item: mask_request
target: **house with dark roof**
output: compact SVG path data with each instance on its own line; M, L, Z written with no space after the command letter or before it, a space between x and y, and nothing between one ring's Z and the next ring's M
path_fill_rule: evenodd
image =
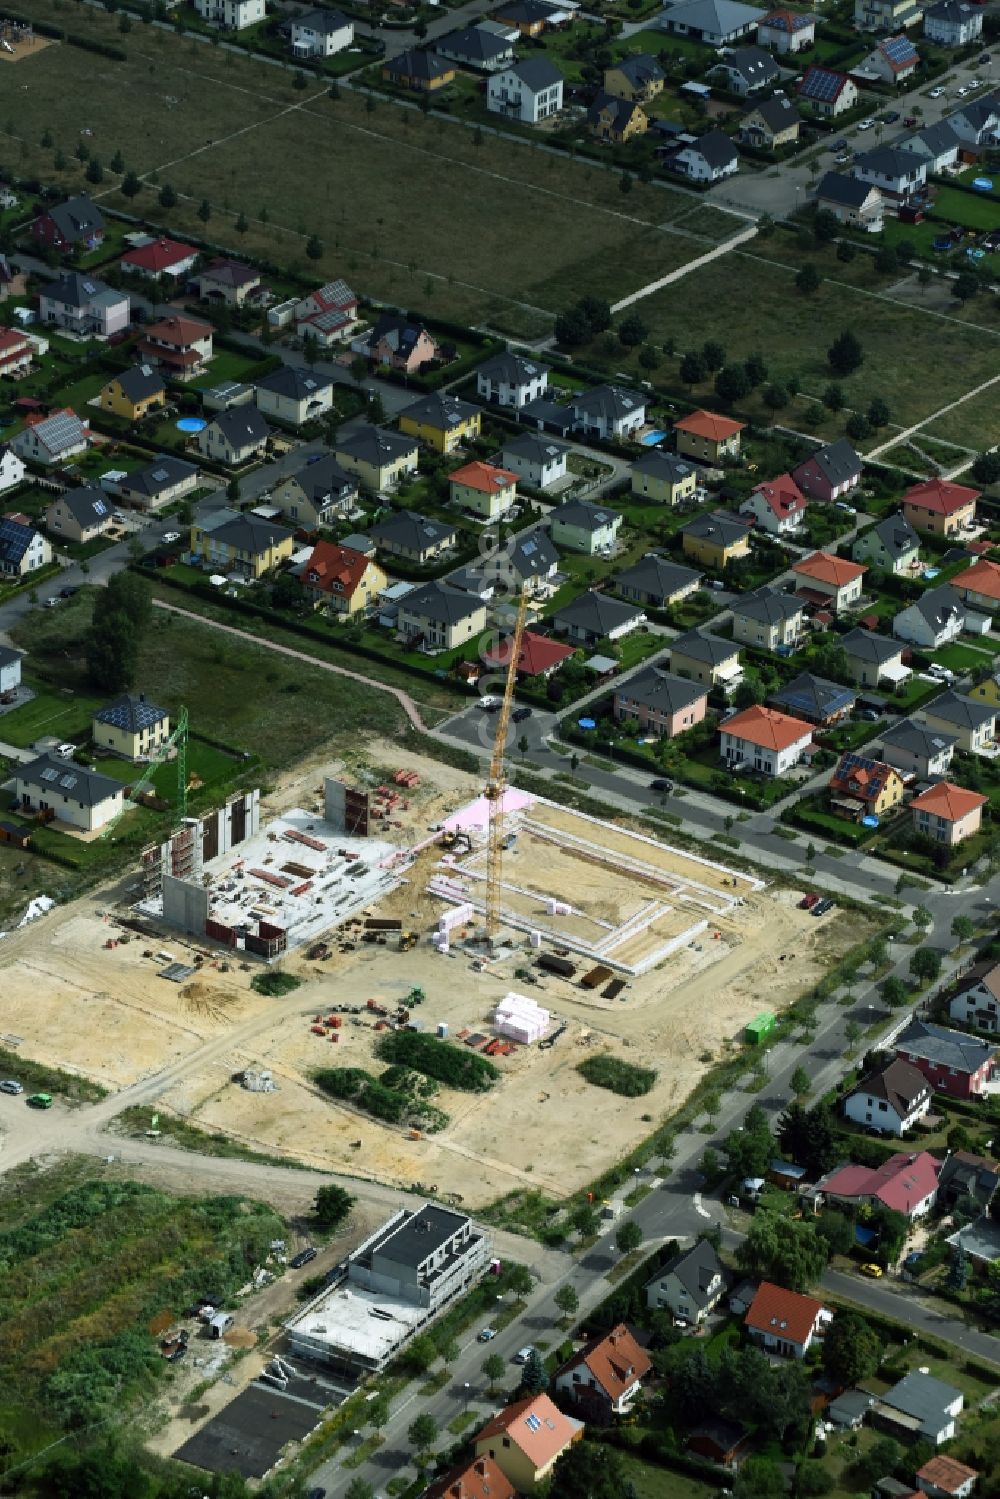
M606 93L640 105L649 103L662 92L665 82L665 73L658 60L648 53L629 55L604 70L603 86Z
M949 116L949 123L965 145L977 148L988 147L1000 141L1000 95L996 91L972 101L967 101L953 114Z
M958 135L947 121L943 120L902 137L897 143L899 149L912 152L924 161L929 175L942 172L957 163L961 142Z
M264 414L289 425L298 427L309 421L318 420L333 407L333 382L327 377L308 369L282 364L278 369L255 380L255 400L258 410Z
M63 329L81 338L98 337L104 339L128 329L130 318L130 302L127 294L112 288L95 277L76 272L66 272L56 280L44 286L39 293L39 318L42 323Z
M953 48L965 46L975 41L982 35L983 15L981 8L960 0L938 0L938 2L925 8L923 14L923 32L927 39L941 46Z
M1000 1188L1000 1166L994 1157L987 1158L968 1151L950 1151L942 1166L938 1186L938 1205L946 1211L960 1205L966 1214L989 1211Z
M624 599L641 606L662 609L668 608L697 591L701 582L701 574L695 570L676 563L657 553L647 553L630 567L615 575L614 588Z
M615 689L612 701L614 718L620 723L636 720L644 734L670 739L690 729L703 720L707 711L707 691L702 685L669 673L655 666L649 666L630 676Z
M722 1467L736 1468L749 1451L750 1434L741 1424L722 1418L709 1415L689 1433L686 1444L688 1450Z
M788 1357L804 1358L814 1340L821 1336L832 1315L818 1300L764 1281L760 1286L744 1319L744 1328L750 1341L763 1348L766 1352Z
M487 26L472 25L448 33L435 39L435 50L441 56L469 69L479 72L492 73L510 66L515 60L514 46L509 36Z
M21 683L21 666L23 655L21 651L0 645L0 695L15 692Z
M670 669L678 674L706 684L720 686L727 692L733 691L742 679L739 646L732 641L700 629L693 629L671 641L669 648Z
M934 1089L958 1098L979 1097L996 1074L997 1046L977 1037L942 1027L926 1021L914 1019L894 1040L895 1055L919 1068Z
M800 597L765 586L751 593L741 595L735 599L731 607L734 640L766 650L788 652L796 647L805 628L805 603Z
M330 57L350 46L354 39L354 23L338 10L322 7L292 15L290 25L290 41L293 58L310 59Z
M575 429L586 436L624 439L635 433L645 422L646 400L641 393L619 385L603 384L571 397L570 405Z
M859 96L857 86L847 74L817 65L810 65L802 76L798 86L799 99L821 118L832 118L851 109L857 104Z
M562 74L552 61L545 57L522 58L488 78L486 95L487 109L504 117L528 124L536 125L558 114L563 106L564 79Z
M335 457L344 470L357 476L363 488L371 493L380 494L392 489L401 481L417 471L419 451L417 441L392 430L366 425L338 435L335 447Z
M901 642L856 626L838 639L838 644L845 652L848 668L854 681L863 686L875 688L884 680L896 683L910 675L910 669L902 665L903 646Z
M620 1322L607 1332L592 1338L557 1369L553 1382L554 1389L566 1397L583 1415L603 1424L613 1416L626 1416L642 1387L642 1380L652 1367L649 1357L626 1325Z
M476 368L477 393L481 399L492 404L519 409L528 402L544 395L547 390L549 367L531 359L503 351L486 360Z
M56 820L85 833L97 831L124 810L124 787L121 781L89 770L71 761L46 753L16 768L14 776L17 809L26 815L41 811L53 814Z
M967 611L961 595L948 583L925 591L893 617L893 635L923 650L935 650L957 639L966 628Z
M896 1058L880 1069L868 1073L843 1097L842 1105L844 1116L870 1130L901 1137L914 1127L931 1110L932 1091L922 1072L912 1065Z
M569 501L552 509L548 515L549 531L553 542L563 549L590 556L611 553L623 519L620 513L608 507L583 501Z
M0 577L19 578L50 564L53 556L51 544L24 514L16 513L0 516Z
M742 98L772 87L779 81L782 72L770 54L759 45L747 45L725 51L718 62L707 70L706 78L718 78L722 86Z
M754 33L766 11L734 0L681 0L670 5L660 13L659 24L668 33L689 38L712 47L730 46Z
M199 485L199 470L197 465L172 455L158 455L152 462L140 469L125 475L117 481L116 492L128 503L143 510L157 510L188 494Z
M976 964L956 982L947 999L949 1017L958 1023L982 1031L1000 1033L1000 963L987 959Z
M614 641L631 632L645 622L646 617L641 609L616 599L605 593L591 590L581 594L557 610L552 619L553 629L584 645L594 645L605 639Z
M149 413L163 408L167 401L167 387L159 371L150 363L145 362L129 368L111 377L98 393L98 402L100 409L134 423L143 420Z
M397 313L386 311L381 313L372 330L368 343L368 355L373 362L408 374L416 373L439 357L439 346L425 326Z
M569 448L540 433L526 433L506 440L500 454L502 465L515 472L526 485L543 491L566 477Z
M111 525L113 508L106 493L98 486L83 486L60 493L49 505L45 514L45 528L59 540L85 543L97 537Z
M424 442L436 451L446 453L453 451L464 442L480 436L481 408L445 392L436 392L421 398L404 408L398 419L401 432Z
M991 750L995 740L996 709L988 703L977 701L949 689L935 698L921 710L920 717L932 729L948 734L954 734L959 748L967 753L985 753Z
M455 64L433 50L409 49L382 64L382 77L384 81L413 92L434 92L452 82L455 76Z
M814 44L815 36L816 18L808 13L781 8L777 8L768 12L760 21L757 32L758 43L762 46L771 48L777 55L794 54Z
M921 780L942 778L951 766L957 736L934 731L910 718L898 721L883 731L879 751L880 757L905 773L914 774Z
M105 222L102 214L87 194L80 194L43 210L33 222L31 231L36 244L45 249L52 249L62 253L77 249L91 251L102 245L105 234Z
M681 529L683 554L705 567L720 571L733 562L749 554L749 539L751 528L749 522L731 512L717 510L699 513Z
M261 286L262 279L260 271L255 268L228 257L214 257L202 268L198 277L198 295L203 300L231 307L240 307L253 298Z
M492 17L496 21L517 29L522 36L534 37L542 33L546 26L564 25L570 18L570 13L552 0L503 0L500 6L493 10Z
M880 146L856 156L852 165L853 176L861 182L877 188L883 197L895 202L903 202L918 194L926 182L926 163L914 153L887 146Z
M496 584L510 588L516 598L525 589L533 598L545 594L547 585L556 573L559 562L559 554L548 533L540 527L513 538L507 545L489 554L479 565L485 577L496 579Z
M45 465L60 463L80 452L85 451L90 442L89 424L86 419L82 419L70 408L63 408L45 415L31 412L26 418L24 428L11 439L9 448L21 458Z
M646 131L649 126L649 118L640 103L600 89L588 109L587 121L592 133L597 139L616 144L623 144Z
M829 212L844 226L874 233L882 230L884 219L884 202L880 190L870 183L835 171L828 171L820 179L815 190L816 210Z
M861 534L852 546L851 555L855 561L866 563L873 568L902 577L919 569L919 537L908 520L899 512L882 519Z
M210 572L233 573L245 578L258 578L292 556L295 535L293 531L251 511L245 513L223 510L204 522L195 521L190 528L190 559Z
M735 145L729 136L717 129L711 129L684 145L666 161L669 168L694 181L701 182L716 182L736 173L739 168L739 156Z
M898 1153L891 1156L877 1168L853 1164L843 1164L822 1176L816 1185L816 1192L829 1204L840 1205L856 1210L866 1204L872 1207L881 1206L902 1214L911 1221L926 1214L934 1205L941 1162L926 1151L913 1153Z
M316 461L278 482L272 490L272 501L282 512L283 516L296 526L310 530L331 524L337 517L345 515L354 508L358 497L358 482L355 476L343 469L332 455L324 454Z
M301 585L315 606L325 608L335 615L352 616L372 607L388 583L387 574L373 559L364 553L320 539L315 545L300 574Z
M272 432L263 415L255 406L243 405L219 412L197 435L195 441L199 450L206 458L233 468L241 467L262 457Z
M480 634L486 627L486 609L481 600L444 582L434 581L418 587L405 594L399 603L397 627L399 633L411 647L416 646L425 651L451 650Z
M714 1247L708 1240L699 1239L690 1248L680 1251L658 1269L644 1287L647 1308L654 1310L668 1309L677 1317L694 1325L701 1324L714 1309L725 1294L729 1282L727 1273Z
M876 1397L859 1388L848 1389L828 1403L824 1415L831 1423L842 1430L858 1430L864 1424Z
M649 447L631 464L631 493L672 506L695 500L700 480L699 471L695 464L675 454L658 447Z
M922 1439L938 1446L954 1437L956 1420L964 1406L964 1396L960 1390L920 1370L914 1370L909 1373L879 1399L873 1409L873 1418L880 1427L907 1440Z
M829 727L851 714L856 700L856 694L852 689L816 676L805 670L770 694L767 700L767 704L795 717L822 727Z
M134 694L125 692L94 712L91 723L91 736L95 747L133 761L147 758L157 752L170 736L170 719L168 710L147 699L144 693Z
M842 498L860 485L862 473L862 459L846 439L839 439L821 447L792 471L792 478L803 492L813 498L829 503Z
M390 514L368 529L368 534L382 553L422 565L431 562L455 546L456 536L455 526L427 517L407 508Z
M777 93L768 98L759 100L751 106L741 120L738 137L742 141L757 148L773 151L795 142L799 137L801 126L801 115L792 100L784 93Z

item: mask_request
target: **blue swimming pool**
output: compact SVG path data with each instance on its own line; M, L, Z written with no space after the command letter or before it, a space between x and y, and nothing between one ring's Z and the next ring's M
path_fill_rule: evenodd
M666 431L660 430L654 430L642 436L640 439L641 444L650 446L657 445L668 435Z
M204 429L207 425L207 421L199 417L181 417L176 422L176 426L179 431L186 433L197 433Z

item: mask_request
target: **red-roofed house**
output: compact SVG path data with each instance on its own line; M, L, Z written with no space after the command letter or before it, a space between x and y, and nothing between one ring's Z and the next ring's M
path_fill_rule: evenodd
M575 648L547 636L526 630L522 636L517 671L518 678L549 677L568 659L575 654ZM508 635L483 659L492 667L505 670L508 664L512 637Z
M473 461L462 466L450 475L450 497L452 502L473 513L491 520L505 514L515 502L517 475L511 471L480 461Z
M301 574L302 585L317 607L326 604L332 612L351 615L376 603L378 594L388 585L387 575L376 562L361 552L321 540L316 545Z
M210 324L185 316L171 315L147 326L137 349L145 358L167 369L176 379L190 379L203 372L213 356L213 329Z
M825 1325L832 1315L814 1298L790 1291L764 1280L757 1291L745 1317L744 1326L750 1339L768 1351L803 1359L815 1337L822 1335Z
M517 1493L512 1483L490 1457L484 1456L475 1458L461 1466L455 1468L424 1491L423 1499L517 1499Z
M759 46L771 48L778 54L796 53L815 43L815 18L811 15L782 8L777 8L768 12L758 23L757 40Z
M30 369L34 348L30 341L21 333L13 329L0 328L0 376L14 378L26 374Z
M619 1324L602 1337L593 1339L558 1370L555 1376L555 1389L567 1395L579 1406L585 1415L606 1423L610 1416L625 1414L641 1388L641 1381L651 1368L651 1361L624 1324Z
M932 479L913 486L903 494L901 502L903 514L916 530L943 536L949 536L974 524L979 493L970 487L938 479Z
M903 781L897 770L887 763L851 753L844 753L830 778L829 789L831 802L838 811L844 811L858 819L867 815L881 816L902 800L904 789Z
M194 247L162 236L127 252L121 258L120 263L123 269L153 280L168 278L176 279L191 269L197 260L199 251Z
M954 846L979 831L982 818L982 810L989 798L946 781L941 781L931 787L913 800L911 804L915 832L936 842Z
M948 1455L934 1455L915 1474L918 1490L934 1499L966 1499L972 1493L979 1474L976 1470Z
M813 725L772 709L754 705L725 721L721 726L720 756L729 767L744 764L771 776L782 775L797 764L812 745Z
M792 532L800 526L808 502L790 474L786 473L757 485L740 507L740 514L754 516L759 528L771 534L782 535Z
M557 1460L570 1445L583 1437L584 1423L564 1415L545 1393L517 1401L499 1412L474 1438L476 1457L490 1456L519 1493L531 1492L550 1474Z
M312 335L322 347L329 347L350 337L358 324L358 299L345 281L339 279L328 283L296 304L293 315L299 336Z
M818 551L794 564L793 570L800 582L798 592L806 598L833 608L835 614L855 606L862 595L862 579L867 567L824 551Z
M873 1206L879 1204L912 1220L930 1210L936 1198L938 1178L942 1163L926 1151L913 1154L896 1153L876 1169L854 1164L840 1166L820 1179L816 1189L828 1201L855 1207L866 1202Z
M1000 607L1000 565L987 559L983 558L951 579L951 585L962 597L966 604L985 613L992 614Z
M746 425L714 412L701 409L674 423L677 453L706 462L716 463L724 458L734 458L739 455L742 431Z

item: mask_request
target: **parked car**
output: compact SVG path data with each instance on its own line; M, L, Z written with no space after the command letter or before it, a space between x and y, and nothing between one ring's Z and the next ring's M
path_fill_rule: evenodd
M857 127L858 131L866 131L874 128L876 122L874 118L866 118L859 122Z
M899 121L901 117L900 113L896 111L888 111L883 117L887 124L891 124Z
M850 147L847 138L841 138L831 144L830 149L834 151L841 151L846 150Z
M19 1095L23 1092L23 1088L21 1084L15 1080L9 1079L0 1082L0 1093L12 1095Z
M521 706L514 709L511 716L514 722L521 722L526 720L532 716L533 711L530 706Z
M820 897L818 893L814 892L807 892L799 903L800 908L806 910L811 910L818 904Z
M842 151L836 155L835 160L836 164L848 164L852 159L853 153L849 151Z
M55 752L59 757L70 759L74 757L77 747L74 743L66 742L57 745Z
M496 1330L491 1327L485 1327L479 1332L477 1340L481 1343L486 1343L492 1340L496 1337Z
M27 1105L39 1109L48 1109L52 1107L53 1101L51 1095L43 1092L39 1092L29 1096L26 1100Z
M73 597L78 590L78 587L70 585L61 589L59 594L60 598L65 599Z
M515 1355L513 1361L515 1364L522 1365L526 1364L535 1351L533 1345L524 1345Z
M664 778L655 778L649 784L649 789L653 791L664 793L668 793L674 791L674 784L671 780Z
M501 700L497 697L493 695L483 695L479 701L479 708L485 711L496 711L501 706Z
M293 1256L289 1263L289 1268L294 1269L300 1268L315 1258L318 1252L315 1247L308 1246Z
M834 907L835 903L832 899L826 898L822 898L812 909L812 913L814 917L819 917L825 914Z
M45 600L44 606L47 608L52 608L57 607L61 600L58 595L53 595Z
M877 722L879 718L879 714L874 709L866 708L857 711L855 716L858 720L870 722Z
M928 96L931 99L936 99L944 95L945 91L943 87L939 86L930 90Z
M162 539L166 543L171 544L175 543L181 539L180 533L175 531L171 531L166 533L165 533Z
M991 60L991 55L989 52L985 52L977 58L977 63L981 65L989 63Z
M884 1273L882 1267L876 1263L872 1262L867 1262L860 1265L859 1269L860 1273L870 1278L875 1279L882 1278Z

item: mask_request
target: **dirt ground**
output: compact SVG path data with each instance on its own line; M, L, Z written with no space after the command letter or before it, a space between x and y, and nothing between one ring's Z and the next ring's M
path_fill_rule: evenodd
M53 44L49 39L36 35L23 39L16 39L18 34L5 30L0 33L8 47L0 47L0 62L13 63L24 60L39 53L45 48Z
M303 984L282 1002L258 996L248 987L252 971L211 952L197 976L180 986L158 978L158 951L189 962L197 949L174 932L106 948L122 931L107 914L108 894L64 906L0 944L0 1013L5 1039L31 1056L87 1075L114 1089L172 1067L156 1106L264 1151L395 1185L430 1184L474 1207L516 1187L532 1185L563 1196L610 1164L641 1134L640 1115L659 1117L676 1107L709 1065L731 1047L747 1021L764 1008L779 1009L816 981L832 960L863 936L857 916L834 912L818 921L796 908L797 892L725 885L730 876L656 843L639 844L624 831L607 830L611 855L642 856L675 878L678 892L663 896L687 921L708 913L709 928L648 972L629 980L619 1000L604 999L573 981L543 974L530 988L515 972L528 969L533 957L525 932L511 932L511 955L487 969L461 944L440 955L427 940L446 904L424 888L441 861L437 844L422 850L403 883L379 906L379 915L399 916L423 936L409 953L365 944L321 962L293 953L285 965ZM311 1033L313 1018L334 1005L400 1004L417 984L427 1001L412 1013L425 1027L486 1032L497 1001L510 989L532 994L566 1029L551 1049L523 1048L496 1060L503 1078L487 1096L442 1089L435 1101L451 1120L442 1133L416 1138L331 1101L311 1081L319 1066L357 1066L379 1071L373 1015L345 1015L338 1043ZM432 762L409 759L423 779L404 817L403 841L424 841L431 826L479 790L471 777ZM632 1101L592 1087L575 1070L580 1059L599 1049L658 1069L652 1093ZM613 920L607 895L622 879L613 857L609 864L584 860L577 871L558 864L582 900L582 880L593 881L588 906ZM312 764L279 781L263 814L310 801L327 767ZM231 1076L248 1066L271 1068L278 1091L249 1094ZM568 832L595 837L596 826L544 805L530 814ZM389 745L369 748L367 766L380 780L400 762ZM515 853L504 872L513 882L529 876ZM732 906L721 916L696 904L705 896ZM544 876L533 852L529 879L534 889Z

